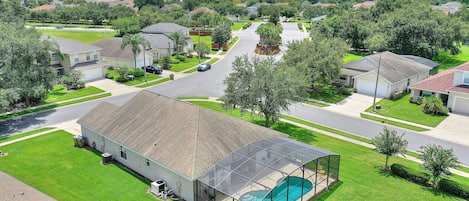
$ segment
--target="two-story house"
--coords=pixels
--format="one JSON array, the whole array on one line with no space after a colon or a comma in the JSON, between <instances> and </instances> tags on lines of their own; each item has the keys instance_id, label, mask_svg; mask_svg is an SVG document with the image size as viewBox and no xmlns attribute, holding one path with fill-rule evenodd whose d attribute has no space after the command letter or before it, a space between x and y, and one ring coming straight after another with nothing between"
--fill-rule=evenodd
<instances>
[{"instance_id":1,"label":"two-story house","mask_svg":"<svg viewBox=\"0 0 469 201\"><path fill-rule=\"evenodd\" d=\"M179 31L183 33L186 38L187 42L185 46L181 48L183 52L187 53L189 49L193 47L193 43L191 38L189 37L189 33L190 29L186 27L173 23L159 23L146 27L141 31L142 36L150 43L151 50L149 50L154 56L155 60L165 54L171 54L171 55L175 53L175 49L174 42L170 37L171 33Z\"/></svg>"},{"instance_id":2,"label":"two-story house","mask_svg":"<svg viewBox=\"0 0 469 201\"><path fill-rule=\"evenodd\" d=\"M132 46L128 45L122 49L121 47L122 43L122 38L115 37L113 38L106 38L92 44L93 45L102 48L101 56L101 60L111 66L117 67L118 66L125 66L131 68L138 68L149 65L153 64L154 59L152 54L148 51L143 51L143 46L141 52L136 55L135 58L132 50Z\"/></svg>"},{"instance_id":3,"label":"two-story house","mask_svg":"<svg viewBox=\"0 0 469 201\"><path fill-rule=\"evenodd\" d=\"M469 114L469 61L457 67L443 72L430 77L426 79L414 84L410 86L411 92L411 96L415 98L433 95L440 98L447 107L451 108L451 111L456 113Z\"/></svg>"},{"instance_id":4,"label":"two-story house","mask_svg":"<svg viewBox=\"0 0 469 201\"><path fill-rule=\"evenodd\" d=\"M43 40L49 40L56 42L59 48L61 55L52 54L51 65L56 69L60 75L66 75L72 70L76 70L82 72L83 76L83 81L90 81L100 79L104 77L106 69L105 65L99 61L102 48L87 44L74 40L62 38L54 36L43 36ZM46 37L50 37L49 39Z\"/></svg>"}]
</instances>

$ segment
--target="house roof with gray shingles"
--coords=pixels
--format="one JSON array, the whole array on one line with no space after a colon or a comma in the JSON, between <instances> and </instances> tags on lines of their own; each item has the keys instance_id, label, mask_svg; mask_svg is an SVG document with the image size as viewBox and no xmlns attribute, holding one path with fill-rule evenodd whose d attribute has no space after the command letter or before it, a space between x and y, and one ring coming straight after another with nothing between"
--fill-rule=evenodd
<instances>
[{"instance_id":1,"label":"house roof with gray shingles","mask_svg":"<svg viewBox=\"0 0 469 201\"><path fill-rule=\"evenodd\" d=\"M89 52L102 50L102 48L87 44L75 40L67 39L55 36L43 35L42 38L43 40L47 40L47 37L50 37L52 40L56 42L59 47L60 52L63 54L69 54L69 55L73 54Z\"/></svg>"},{"instance_id":2,"label":"house roof with gray shingles","mask_svg":"<svg viewBox=\"0 0 469 201\"><path fill-rule=\"evenodd\" d=\"M106 38L92 44L93 45L102 48L101 56L104 57L108 57L126 59L131 60L135 59L133 57L132 46L128 45L123 49L121 49L122 42L122 38L119 38L115 37L113 38Z\"/></svg>"},{"instance_id":3,"label":"house roof with gray shingles","mask_svg":"<svg viewBox=\"0 0 469 201\"><path fill-rule=\"evenodd\" d=\"M179 31L185 32L190 30L189 28L173 23L156 23L158 24L151 25L146 27L142 29L142 33L147 34L158 34L171 33Z\"/></svg>"},{"instance_id":4,"label":"house roof with gray shingles","mask_svg":"<svg viewBox=\"0 0 469 201\"><path fill-rule=\"evenodd\" d=\"M402 56L409 59L413 60L419 63L423 64L432 68L438 67L439 65L439 64L431 60L426 58L413 55L400 55Z\"/></svg>"},{"instance_id":5,"label":"house roof with gray shingles","mask_svg":"<svg viewBox=\"0 0 469 201\"><path fill-rule=\"evenodd\" d=\"M378 54L374 54L353 62L345 64L344 68L355 71L370 72L376 72L378 69L378 65L380 65L380 76L387 80L391 83L396 83L405 79L407 79L415 75L431 70L431 68L425 65L399 55L386 51Z\"/></svg>"},{"instance_id":6,"label":"house roof with gray shingles","mask_svg":"<svg viewBox=\"0 0 469 201\"><path fill-rule=\"evenodd\" d=\"M192 180L199 178L216 163L237 149L256 141L273 137L286 137L282 133L235 118L185 102L167 97L148 91L142 91L119 108L108 103L102 103L78 120L79 124L101 134L157 163L161 164Z\"/></svg>"},{"instance_id":7,"label":"house roof with gray shingles","mask_svg":"<svg viewBox=\"0 0 469 201\"><path fill-rule=\"evenodd\" d=\"M152 48L161 49L166 49L174 47L174 41L165 34L142 34L143 38L147 40L150 44L151 49ZM169 42L169 46L168 44Z\"/></svg>"}]
</instances>

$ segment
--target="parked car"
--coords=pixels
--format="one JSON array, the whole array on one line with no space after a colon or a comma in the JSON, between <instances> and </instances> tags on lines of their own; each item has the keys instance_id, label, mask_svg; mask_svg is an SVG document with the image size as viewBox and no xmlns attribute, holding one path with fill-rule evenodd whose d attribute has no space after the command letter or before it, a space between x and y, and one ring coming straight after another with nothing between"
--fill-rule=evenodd
<instances>
[{"instance_id":1,"label":"parked car","mask_svg":"<svg viewBox=\"0 0 469 201\"><path fill-rule=\"evenodd\" d=\"M163 69L161 67L153 65L150 65L145 67L145 71L148 72L157 74L161 74L163 71Z\"/></svg>"},{"instance_id":2,"label":"parked car","mask_svg":"<svg viewBox=\"0 0 469 201\"><path fill-rule=\"evenodd\" d=\"M205 63L203 63L201 64L197 67L198 72L199 71L205 71L211 69L211 64Z\"/></svg>"}]
</instances>

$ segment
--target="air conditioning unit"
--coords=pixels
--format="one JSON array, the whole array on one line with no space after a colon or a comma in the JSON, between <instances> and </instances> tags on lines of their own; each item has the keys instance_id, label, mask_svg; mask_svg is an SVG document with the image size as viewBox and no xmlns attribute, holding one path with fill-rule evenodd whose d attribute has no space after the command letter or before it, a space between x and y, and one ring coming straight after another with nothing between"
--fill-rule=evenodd
<instances>
[{"instance_id":1,"label":"air conditioning unit","mask_svg":"<svg viewBox=\"0 0 469 201\"><path fill-rule=\"evenodd\" d=\"M163 191L164 192L166 186L166 182L162 180L157 180L151 183L151 192L156 195L160 195Z\"/></svg>"}]
</instances>

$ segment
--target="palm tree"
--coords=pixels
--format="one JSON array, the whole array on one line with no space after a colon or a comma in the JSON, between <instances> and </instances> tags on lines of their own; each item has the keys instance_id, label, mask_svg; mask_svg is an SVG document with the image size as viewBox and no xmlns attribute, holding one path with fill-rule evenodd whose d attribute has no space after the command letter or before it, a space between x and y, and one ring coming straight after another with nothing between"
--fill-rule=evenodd
<instances>
[{"instance_id":1,"label":"palm tree","mask_svg":"<svg viewBox=\"0 0 469 201\"><path fill-rule=\"evenodd\" d=\"M142 47L144 51L150 46L148 41L147 40L143 38L143 36L139 34L135 34L131 35L129 34L125 34L127 35L124 35L121 46L121 49L124 49L127 45L131 45L133 54L134 54L134 58L135 66L133 67L137 68L137 62L136 57L141 51L142 53ZM147 81L146 78L146 70L144 70L145 83Z\"/></svg>"},{"instance_id":2,"label":"palm tree","mask_svg":"<svg viewBox=\"0 0 469 201\"><path fill-rule=\"evenodd\" d=\"M172 32L169 36L174 42L174 47L176 51L176 55L180 55L179 54L180 47L185 46L187 43L187 38L184 34L184 33L180 31L175 31L177 32Z\"/></svg>"},{"instance_id":3,"label":"palm tree","mask_svg":"<svg viewBox=\"0 0 469 201\"><path fill-rule=\"evenodd\" d=\"M390 156L400 154L405 154L408 141L404 139L403 140L404 133L400 136L397 135L397 131L389 129L386 127L384 127L383 132L379 134L379 135L372 139L372 144L376 146L375 150L380 153L386 155L385 171L386 170L388 170L388 160Z\"/></svg>"}]
</instances>

